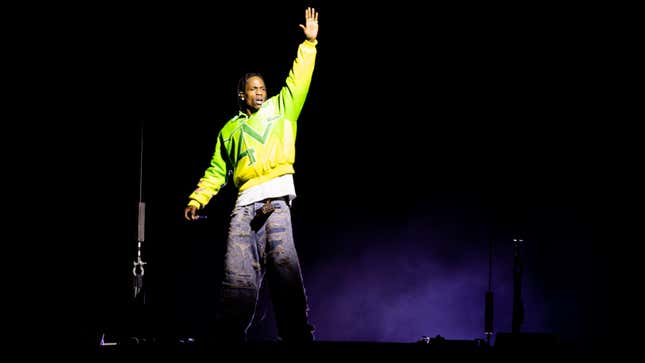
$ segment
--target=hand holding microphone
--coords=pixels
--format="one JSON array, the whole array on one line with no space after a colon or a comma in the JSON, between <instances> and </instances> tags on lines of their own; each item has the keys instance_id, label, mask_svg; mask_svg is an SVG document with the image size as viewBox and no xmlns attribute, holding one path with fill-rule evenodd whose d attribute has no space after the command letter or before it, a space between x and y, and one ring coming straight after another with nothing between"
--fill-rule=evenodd
<instances>
[{"instance_id":1,"label":"hand holding microphone","mask_svg":"<svg viewBox=\"0 0 645 363\"><path fill-rule=\"evenodd\" d=\"M198 211L197 207L190 205L185 208L184 212L184 216L186 220L190 221L201 220L207 219L207 216L203 215L200 215L197 213Z\"/></svg>"}]
</instances>

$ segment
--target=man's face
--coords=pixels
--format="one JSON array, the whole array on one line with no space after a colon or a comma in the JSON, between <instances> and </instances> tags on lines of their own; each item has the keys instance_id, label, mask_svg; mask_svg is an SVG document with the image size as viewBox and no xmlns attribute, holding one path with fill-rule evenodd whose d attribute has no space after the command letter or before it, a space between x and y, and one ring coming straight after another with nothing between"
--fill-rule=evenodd
<instances>
[{"instance_id":1,"label":"man's face","mask_svg":"<svg viewBox=\"0 0 645 363\"><path fill-rule=\"evenodd\" d=\"M241 96L247 107L249 109L255 112L259 109L266 99L267 95L266 87L264 82L261 77L253 76L247 80L246 85L245 93Z\"/></svg>"}]
</instances>

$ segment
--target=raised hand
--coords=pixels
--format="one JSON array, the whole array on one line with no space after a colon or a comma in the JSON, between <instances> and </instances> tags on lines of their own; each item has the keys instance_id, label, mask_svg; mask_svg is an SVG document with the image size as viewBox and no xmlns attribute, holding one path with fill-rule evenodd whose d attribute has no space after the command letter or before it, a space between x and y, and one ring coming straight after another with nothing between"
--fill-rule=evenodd
<instances>
[{"instance_id":1,"label":"raised hand","mask_svg":"<svg viewBox=\"0 0 645 363\"><path fill-rule=\"evenodd\" d=\"M318 13L314 8L308 7L305 13L305 18L306 20L305 25L299 24L299 26L303 29L305 36L308 41L312 41L316 40L318 32L319 27L318 26Z\"/></svg>"}]
</instances>

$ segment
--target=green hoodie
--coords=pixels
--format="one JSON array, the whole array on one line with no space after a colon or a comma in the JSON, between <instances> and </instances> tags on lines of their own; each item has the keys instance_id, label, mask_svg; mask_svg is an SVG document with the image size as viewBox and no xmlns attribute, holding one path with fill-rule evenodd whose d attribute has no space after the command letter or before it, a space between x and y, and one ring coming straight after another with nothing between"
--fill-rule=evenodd
<instances>
[{"instance_id":1,"label":"green hoodie","mask_svg":"<svg viewBox=\"0 0 645 363\"><path fill-rule=\"evenodd\" d=\"M196 188L189 197L189 204L202 209L218 191L226 184L227 172L232 169L234 183L240 192L281 175L294 173L293 164L295 160L295 141L297 129L297 120L305 101L309 88L315 63L317 39L312 42L306 40L299 45L296 58L284 85L278 94L265 101L257 112L249 116L241 112L226 123L218 135L214 153L209 166L198 183Z\"/></svg>"}]
</instances>

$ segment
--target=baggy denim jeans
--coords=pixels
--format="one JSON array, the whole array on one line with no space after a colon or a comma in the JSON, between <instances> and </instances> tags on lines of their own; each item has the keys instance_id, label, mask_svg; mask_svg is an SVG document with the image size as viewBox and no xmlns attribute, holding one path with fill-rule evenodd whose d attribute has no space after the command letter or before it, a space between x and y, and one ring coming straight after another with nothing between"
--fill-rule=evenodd
<instances>
[{"instance_id":1,"label":"baggy denim jeans","mask_svg":"<svg viewBox=\"0 0 645 363\"><path fill-rule=\"evenodd\" d=\"M224 275L217 314L217 325L219 341L244 342L255 313L261 285L266 275L270 295L275 315L279 338L284 341L312 341L314 327L308 323L308 303L302 277L299 259L295 248L292 229L290 208L284 199L275 199L270 202L274 209L268 216L259 213L265 201L235 207L231 215L224 268Z\"/></svg>"}]
</instances>

